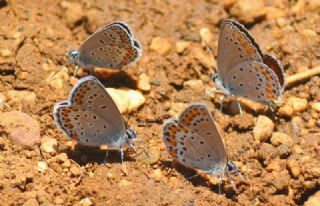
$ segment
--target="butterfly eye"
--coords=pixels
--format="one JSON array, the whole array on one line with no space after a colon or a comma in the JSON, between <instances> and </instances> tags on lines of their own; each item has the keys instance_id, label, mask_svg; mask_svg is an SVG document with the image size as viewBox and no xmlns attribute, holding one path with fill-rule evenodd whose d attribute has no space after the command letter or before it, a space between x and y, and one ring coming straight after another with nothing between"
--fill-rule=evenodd
<instances>
[{"instance_id":1,"label":"butterfly eye","mask_svg":"<svg viewBox=\"0 0 320 206\"><path fill-rule=\"evenodd\" d=\"M231 162L228 162L227 165L227 170L230 172L234 172L238 170L235 164Z\"/></svg>"},{"instance_id":2,"label":"butterfly eye","mask_svg":"<svg viewBox=\"0 0 320 206\"><path fill-rule=\"evenodd\" d=\"M128 139L135 139L137 137L136 132L130 129L129 128L126 132Z\"/></svg>"},{"instance_id":3,"label":"butterfly eye","mask_svg":"<svg viewBox=\"0 0 320 206\"><path fill-rule=\"evenodd\" d=\"M73 50L70 51L68 55L69 58L72 59L76 59L77 58L79 54L78 50L73 49Z\"/></svg>"}]
</instances>

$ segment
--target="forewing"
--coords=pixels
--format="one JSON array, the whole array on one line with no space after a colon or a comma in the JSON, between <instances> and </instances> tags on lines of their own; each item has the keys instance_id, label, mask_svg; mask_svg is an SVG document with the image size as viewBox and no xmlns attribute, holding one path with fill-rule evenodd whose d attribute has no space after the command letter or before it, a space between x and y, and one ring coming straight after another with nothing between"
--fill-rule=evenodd
<instances>
[{"instance_id":1,"label":"forewing","mask_svg":"<svg viewBox=\"0 0 320 206\"><path fill-rule=\"evenodd\" d=\"M92 146L107 145L111 148L119 149L124 142L124 134L119 132L116 128L107 121L102 118L99 115L92 111L82 107L79 105L70 105L65 102L61 102L55 106L54 111L54 118L57 123L62 131L69 137L84 145Z\"/></svg>"},{"instance_id":2,"label":"forewing","mask_svg":"<svg viewBox=\"0 0 320 206\"><path fill-rule=\"evenodd\" d=\"M182 119L179 121L173 118L165 122L163 128L163 135L164 141L170 154L180 162L188 167L190 167L198 169L215 174L217 174L224 170L227 162L227 158L223 143L216 127L214 123L210 124L206 124L204 119L204 121L199 123L197 127L189 127L182 123ZM204 105L198 104L196 105L191 105L191 107L197 106L197 112L201 110ZM194 110L189 107L182 113L186 114L187 110L189 111ZM207 117L209 121L213 120L210 113ZM205 128L207 129L206 133L204 128L199 128L203 126L205 127L210 125L211 128ZM198 120L190 120L192 122ZM201 105L200 110L198 110L200 105Z\"/></svg>"},{"instance_id":3,"label":"forewing","mask_svg":"<svg viewBox=\"0 0 320 206\"><path fill-rule=\"evenodd\" d=\"M274 57L270 55L266 54L263 57L263 61L269 68L273 70L273 71L277 77L279 81L281 87L284 88L285 82L285 75L283 67L281 65L280 61Z\"/></svg>"},{"instance_id":4,"label":"forewing","mask_svg":"<svg viewBox=\"0 0 320 206\"><path fill-rule=\"evenodd\" d=\"M262 62L262 54L259 47L255 42L253 38L247 30L240 24L234 21L228 19L223 21L220 28L220 32L218 46L218 56L217 60L218 68L218 74L223 83L228 78L227 73L229 73L229 70L241 62L250 60L255 61Z\"/></svg>"},{"instance_id":5,"label":"forewing","mask_svg":"<svg viewBox=\"0 0 320 206\"><path fill-rule=\"evenodd\" d=\"M258 102L265 103L278 99L281 97L283 91L281 87L278 79L273 70L263 63L259 62L251 61L246 61L237 65L231 69L228 74L229 78L224 82L234 96L241 96Z\"/></svg>"}]
</instances>

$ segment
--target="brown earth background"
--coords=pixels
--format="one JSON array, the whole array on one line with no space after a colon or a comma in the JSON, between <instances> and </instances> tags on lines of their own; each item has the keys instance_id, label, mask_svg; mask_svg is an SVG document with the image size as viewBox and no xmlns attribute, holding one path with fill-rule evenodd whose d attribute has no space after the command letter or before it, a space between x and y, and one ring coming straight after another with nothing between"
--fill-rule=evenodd
<instances>
[{"instance_id":1,"label":"brown earth background","mask_svg":"<svg viewBox=\"0 0 320 206\"><path fill-rule=\"evenodd\" d=\"M287 76L307 71L320 65L320 0L293 0L229 0L225 1L211 0L146 0L111 1L95 0L63 1L59 0L0 0L0 201L0 205L208 205L320 205L320 157L319 109L320 95L319 90L320 78L315 76L286 88L281 106L272 111L263 109L249 109L242 115L231 112L232 106L219 110L219 97L211 92L214 85L211 79L216 63L209 55L201 41L206 38L216 58L217 54L217 44L220 22L226 18L233 18L242 23L248 28L264 52L271 53L280 59ZM53 105L66 98L74 82L72 77L75 66L61 67L67 61L66 54L71 48L77 48L91 34L99 28L118 19L129 24L143 48L142 56L137 62L128 66L121 72L105 70L94 73L107 87L125 87L142 91L146 100L137 110L123 114L130 127L136 131L141 142L138 146L140 152L143 146L149 150L151 158L146 160L129 149L125 150L125 161L126 173L122 170L119 152L109 152L108 164L103 164L104 152L96 148L88 148L75 145L58 130L52 116ZM222 195L218 191L218 182L214 179L200 176L190 180L185 179L195 174L193 170L185 168L173 160L166 150L161 138L161 126L164 120L179 113L189 104L198 101L205 103L211 110L221 129L230 159L238 166L245 178L234 175L236 193L227 181L222 184ZM80 72L78 77L84 76L85 72ZM57 75L52 79L52 74L57 71ZM261 122L267 125L261 127Z\"/></svg>"}]
</instances>

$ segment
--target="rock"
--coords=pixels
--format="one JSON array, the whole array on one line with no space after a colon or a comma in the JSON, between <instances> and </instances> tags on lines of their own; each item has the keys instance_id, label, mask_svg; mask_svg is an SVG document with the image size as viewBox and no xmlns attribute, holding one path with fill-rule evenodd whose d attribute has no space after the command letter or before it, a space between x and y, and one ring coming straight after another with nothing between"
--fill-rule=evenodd
<instances>
[{"instance_id":1,"label":"rock","mask_svg":"<svg viewBox=\"0 0 320 206\"><path fill-rule=\"evenodd\" d=\"M119 182L119 186L122 187L126 187L132 185L132 182L128 181L124 179L123 179Z\"/></svg>"},{"instance_id":2,"label":"rock","mask_svg":"<svg viewBox=\"0 0 320 206\"><path fill-rule=\"evenodd\" d=\"M38 162L37 163L37 170L42 173L44 173L46 171L47 167L47 163L44 161L40 161Z\"/></svg>"},{"instance_id":3,"label":"rock","mask_svg":"<svg viewBox=\"0 0 320 206\"><path fill-rule=\"evenodd\" d=\"M9 57L13 54L12 53L9 49L4 49L0 50L0 55L3 57Z\"/></svg>"},{"instance_id":4,"label":"rock","mask_svg":"<svg viewBox=\"0 0 320 206\"><path fill-rule=\"evenodd\" d=\"M308 107L308 103L306 99L303 99L295 97L290 97L283 106L279 108L279 114L283 116L291 116L298 113L304 112Z\"/></svg>"},{"instance_id":5,"label":"rock","mask_svg":"<svg viewBox=\"0 0 320 206\"><path fill-rule=\"evenodd\" d=\"M39 205L37 200L35 199L37 198L31 198L27 200L26 200L23 205L24 206L38 206Z\"/></svg>"},{"instance_id":6,"label":"rock","mask_svg":"<svg viewBox=\"0 0 320 206\"><path fill-rule=\"evenodd\" d=\"M203 88L204 90L204 85L202 80L189 80L183 83L183 87L187 89L188 88L197 90Z\"/></svg>"},{"instance_id":7,"label":"rock","mask_svg":"<svg viewBox=\"0 0 320 206\"><path fill-rule=\"evenodd\" d=\"M57 205L64 205L65 201L59 197L55 197L54 199L54 203Z\"/></svg>"},{"instance_id":8,"label":"rock","mask_svg":"<svg viewBox=\"0 0 320 206\"><path fill-rule=\"evenodd\" d=\"M168 54L170 51L172 46L169 40L165 38L161 37L156 37L154 38L153 38L151 43L149 47L150 50L153 51L157 52L159 54L164 56Z\"/></svg>"},{"instance_id":9,"label":"rock","mask_svg":"<svg viewBox=\"0 0 320 206\"><path fill-rule=\"evenodd\" d=\"M319 12L320 10L320 1L318 0L309 0L307 5L306 8L307 10L315 12Z\"/></svg>"},{"instance_id":10,"label":"rock","mask_svg":"<svg viewBox=\"0 0 320 206\"><path fill-rule=\"evenodd\" d=\"M137 88L143 91L150 91L151 87L150 83L150 79L148 75L147 77L147 75L143 73L143 74L140 75L139 78L137 85Z\"/></svg>"},{"instance_id":11,"label":"rock","mask_svg":"<svg viewBox=\"0 0 320 206\"><path fill-rule=\"evenodd\" d=\"M265 12L266 10L266 18L268 21L280 18L284 18L286 16L287 12L284 10L279 8L273 7L266 7Z\"/></svg>"},{"instance_id":12,"label":"rock","mask_svg":"<svg viewBox=\"0 0 320 206\"><path fill-rule=\"evenodd\" d=\"M278 159L274 159L276 160L272 160L268 165L266 168L267 171L270 172L274 171L278 172L282 170L281 169L280 160Z\"/></svg>"},{"instance_id":13,"label":"rock","mask_svg":"<svg viewBox=\"0 0 320 206\"><path fill-rule=\"evenodd\" d=\"M154 179L158 180L158 181L162 179L163 177L163 176L162 172L160 168L154 170L152 175Z\"/></svg>"},{"instance_id":14,"label":"rock","mask_svg":"<svg viewBox=\"0 0 320 206\"><path fill-rule=\"evenodd\" d=\"M318 191L314 194L308 198L308 199L304 204L304 206L319 206L320 200L320 190Z\"/></svg>"},{"instance_id":15,"label":"rock","mask_svg":"<svg viewBox=\"0 0 320 206\"><path fill-rule=\"evenodd\" d=\"M130 113L137 110L137 109L145 103L145 98L140 91L133 90L129 89L122 89L106 88L107 92L111 95L112 98L115 102L119 110L122 114L126 113Z\"/></svg>"},{"instance_id":16,"label":"rock","mask_svg":"<svg viewBox=\"0 0 320 206\"><path fill-rule=\"evenodd\" d=\"M81 4L77 2L62 1L61 0L60 5L65 10L64 15L65 13L65 18L67 22L67 24L70 28L74 28L78 22L80 22L84 17L85 13L82 8L82 6Z\"/></svg>"},{"instance_id":17,"label":"rock","mask_svg":"<svg viewBox=\"0 0 320 206\"><path fill-rule=\"evenodd\" d=\"M51 72L47 79L46 80L47 84L48 82L50 86L55 89L63 89L61 88L65 87L66 82L69 80L68 69L64 66L58 71Z\"/></svg>"},{"instance_id":18,"label":"rock","mask_svg":"<svg viewBox=\"0 0 320 206\"><path fill-rule=\"evenodd\" d=\"M290 173L294 178L298 178L298 177L300 174L301 170L299 165L296 160L292 159L291 159L287 161L287 167L290 172Z\"/></svg>"},{"instance_id":19,"label":"rock","mask_svg":"<svg viewBox=\"0 0 320 206\"><path fill-rule=\"evenodd\" d=\"M68 159L64 161L61 165L62 168L67 168L67 169L71 167L71 161Z\"/></svg>"},{"instance_id":20,"label":"rock","mask_svg":"<svg viewBox=\"0 0 320 206\"><path fill-rule=\"evenodd\" d=\"M1 93L0 94L0 110L3 110L6 105L7 97Z\"/></svg>"},{"instance_id":21,"label":"rock","mask_svg":"<svg viewBox=\"0 0 320 206\"><path fill-rule=\"evenodd\" d=\"M231 16L235 16L241 21L247 24L249 23L253 23L256 19L258 19L266 15L265 5L263 0L254 0L256 1L248 0L238 0L230 9L230 14Z\"/></svg>"},{"instance_id":22,"label":"rock","mask_svg":"<svg viewBox=\"0 0 320 206\"><path fill-rule=\"evenodd\" d=\"M273 132L271 139L271 141L272 145L276 146L283 145L291 146L293 143L293 141L291 137L285 133L281 132Z\"/></svg>"},{"instance_id":23,"label":"rock","mask_svg":"<svg viewBox=\"0 0 320 206\"><path fill-rule=\"evenodd\" d=\"M66 153L61 153L59 154L54 158L58 161L56 162L63 163L68 160L68 157Z\"/></svg>"},{"instance_id":24,"label":"rock","mask_svg":"<svg viewBox=\"0 0 320 206\"><path fill-rule=\"evenodd\" d=\"M157 146L153 146L147 149L146 148L147 155L145 152L141 152L137 157L136 155L136 160L144 164L151 165L157 163L160 157L160 150Z\"/></svg>"},{"instance_id":25,"label":"rock","mask_svg":"<svg viewBox=\"0 0 320 206\"><path fill-rule=\"evenodd\" d=\"M30 105L34 105L36 102L37 97L36 93L29 91L23 91L13 90L9 90L6 94L6 95L8 98L10 100L16 103L20 103L18 104L22 103L20 102L25 103Z\"/></svg>"},{"instance_id":26,"label":"rock","mask_svg":"<svg viewBox=\"0 0 320 206\"><path fill-rule=\"evenodd\" d=\"M313 39L317 38L318 34L317 36L317 32L311 29L304 29L299 32L305 37L309 39Z\"/></svg>"},{"instance_id":27,"label":"rock","mask_svg":"<svg viewBox=\"0 0 320 206\"><path fill-rule=\"evenodd\" d=\"M13 111L9 112L5 112L0 114L0 126L3 127L3 131L4 131L9 134L10 137L14 139L21 144L27 146L31 146L39 142L41 138L40 133L40 127L39 123L27 114L19 111Z\"/></svg>"},{"instance_id":28,"label":"rock","mask_svg":"<svg viewBox=\"0 0 320 206\"><path fill-rule=\"evenodd\" d=\"M189 46L190 48L191 42L187 41L181 41L183 40L179 41L176 43L176 52L180 54L181 53L185 51Z\"/></svg>"},{"instance_id":29,"label":"rock","mask_svg":"<svg viewBox=\"0 0 320 206\"><path fill-rule=\"evenodd\" d=\"M57 149L58 144L56 139L48 137L45 137L41 139L41 148L44 152L49 153L55 153Z\"/></svg>"},{"instance_id":30,"label":"rock","mask_svg":"<svg viewBox=\"0 0 320 206\"><path fill-rule=\"evenodd\" d=\"M202 49L203 48L197 47L192 47L191 51L191 55L197 60L204 66L207 68L215 67L216 66L216 62L213 56L212 56L207 52Z\"/></svg>"},{"instance_id":31,"label":"rock","mask_svg":"<svg viewBox=\"0 0 320 206\"><path fill-rule=\"evenodd\" d=\"M92 201L87 197L85 199L84 197L81 201L80 199L80 202L79 202L81 206L89 206L94 205Z\"/></svg>"},{"instance_id":32,"label":"rock","mask_svg":"<svg viewBox=\"0 0 320 206\"><path fill-rule=\"evenodd\" d=\"M80 176L82 173L81 169L77 166L76 165L72 165L74 166L71 166L70 171L73 176Z\"/></svg>"},{"instance_id":33,"label":"rock","mask_svg":"<svg viewBox=\"0 0 320 206\"><path fill-rule=\"evenodd\" d=\"M253 129L253 133L254 139L259 141L259 142L268 140L270 136L271 136L275 126L272 120L265 116L261 115L259 115L257 119L257 121L255 126Z\"/></svg>"},{"instance_id":34,"label":"rock","mask_svg":"<svg viewBox=\"0 0 320 206\"><path fill-rule=\"evenodd\" d=\"M203 44L205 46L207 42L209 44L214 38L212 33L210 32L209 28L201 28L199 33Z\"/></svg>"},{"instance_id":35,"label":"rock","mask_svg":"<svg viewBox=\"0 0 320 206\"><path fill-rule=\"evenodd\" d=\"M316 102L311 105L312 110L316 112L320 112L320 102Z\"/></svg>"},{"instance_id":36,"label":"rock","mask_svg":"<svg viewBox=\"0 0 320 206\"><path fill-rule=\"evenodd\" d=\"M292 7L291 6L290 12L291 14L296 15L303 14L305 10L305 4L304 0L298 0L296 4Z\"/></svg>"}]
</instances>

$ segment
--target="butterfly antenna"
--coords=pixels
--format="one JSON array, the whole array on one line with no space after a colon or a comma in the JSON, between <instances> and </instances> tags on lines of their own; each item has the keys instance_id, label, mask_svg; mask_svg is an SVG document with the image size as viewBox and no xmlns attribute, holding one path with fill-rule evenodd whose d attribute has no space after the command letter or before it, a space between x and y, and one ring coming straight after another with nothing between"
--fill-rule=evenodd
<instances>
[{"instance_id":1,"label":"butterfly antenna","mask_svg":"<svg viewBox=\"0 0 320 206\"><path fill-rule=\"evenodd\" d=\"M209 45L206 40L203 40L205 44L206 48L210 55L212 59L212 62L216 62L215 61L212 50L211 49ZM217 73L216 69L213 67L215 71L215 73Z\"/></svg>"}]
</instances>

